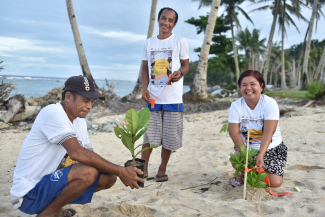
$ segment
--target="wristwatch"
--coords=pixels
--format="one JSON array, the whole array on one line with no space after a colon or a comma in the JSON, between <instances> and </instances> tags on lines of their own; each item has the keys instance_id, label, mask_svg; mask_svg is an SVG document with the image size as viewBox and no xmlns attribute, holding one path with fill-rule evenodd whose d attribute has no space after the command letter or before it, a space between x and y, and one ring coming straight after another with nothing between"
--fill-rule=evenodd
<instances>
[{"instance_id":1,"label":"wristwatch","mask_svg":"<svg viewBox=\"0 0 325 217\"><path fill-rule=\"evenodd\" d=\"M179 70L181 73L181 79L184 75L184 74L181 69Z\"/></svg>"}]
</instances>

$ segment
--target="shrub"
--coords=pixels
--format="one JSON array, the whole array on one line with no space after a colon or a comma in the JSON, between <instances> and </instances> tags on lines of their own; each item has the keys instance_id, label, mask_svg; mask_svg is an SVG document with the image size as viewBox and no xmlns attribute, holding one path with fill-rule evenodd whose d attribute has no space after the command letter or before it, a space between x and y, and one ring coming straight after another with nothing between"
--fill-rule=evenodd
<instances>
[{"instance_id":1,"label":"shrub","mask_svg":"<svg viewBox=\"0 0 325 217\"><path fill-rule=\"evenodd\" d=\"M305 87L307 87L307 91L308 91L306 95L306 97L314 99L318 99L317 100L321 97L324 92L324 88L322 83L319 81L315 81L310 83Z\"/></svg>"}]
</instances>

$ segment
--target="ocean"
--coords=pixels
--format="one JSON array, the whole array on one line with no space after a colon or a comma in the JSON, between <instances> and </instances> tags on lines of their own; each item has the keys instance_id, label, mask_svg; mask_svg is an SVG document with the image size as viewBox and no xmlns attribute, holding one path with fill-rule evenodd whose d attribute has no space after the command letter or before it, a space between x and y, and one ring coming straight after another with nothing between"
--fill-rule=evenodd
<instances>
[{"instance_id":1,"label":"ocean","mask_svg":"<svg viewBox=\"0 0 325 217\"><path fill-rule=\"evenodd\" d=\"M31 96L36 97L40 97L44 95L51 90L56 87L62 86L67 79L67 78L42 77L30 76L22 76L4 75L0 75L0 82L2 79L6 82L9 82L16 85L15 90L11 92L10 96L17 94L22 94L26 98ZM136 81L132 81L114 80L114 83L118 83L114 90L117 95L122 97L132 92L135 85ZM95 79L96 83L100 88L105 87L103 88L108 89L106 84L105 79ZM188 92L190 89L189 85L184 85L183 93ZM111 82L111 80L108 81Z\"/></svg>"}]
</instances>

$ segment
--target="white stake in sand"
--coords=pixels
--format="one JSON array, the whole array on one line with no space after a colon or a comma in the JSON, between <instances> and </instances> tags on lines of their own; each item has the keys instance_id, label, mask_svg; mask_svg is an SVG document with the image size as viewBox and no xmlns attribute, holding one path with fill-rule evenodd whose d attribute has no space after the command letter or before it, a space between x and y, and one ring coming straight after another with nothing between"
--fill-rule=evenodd
<instances>
[{"instance_id":1,"label":"white stake in sand","mask_svg":"<svg viewBox=\"0 0 325 217\"><path fill-rule=\"evenodd\" d=\"M245 170L248 166L248 157L249 145L249 141L250 131L249 129L247 136L247 144L246 157ZM246 193L247 177L247 172L245 172L244 181L244 188L243 199L246 200Z\"/></svg>"}]
</instances>

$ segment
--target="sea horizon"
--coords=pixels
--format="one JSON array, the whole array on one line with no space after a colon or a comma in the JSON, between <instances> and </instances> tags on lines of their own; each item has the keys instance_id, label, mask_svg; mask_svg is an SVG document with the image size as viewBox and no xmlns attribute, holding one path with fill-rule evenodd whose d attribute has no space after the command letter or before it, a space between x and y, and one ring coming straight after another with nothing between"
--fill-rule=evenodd
<instances>
[{"instance_id":1,"label":"sea horizon","mask_svg":"<svg viewBox=\"0 0 325 217\"><path fill-rule=\"evenodd\" d=\"M14 75L0 74L0 80L4 80L5 82L9 82L16 85L14 90L10 93L10 97L16 94L22 94L26 98L31 96L36 97L41 97L47 93L54 88L62 86L68 78L58 77L34 76L18 75ZM115 87L114 91L118 96L122 97L132 92L137 81L127 80L120 80L114 79L114 83L114 85L117 81L118 85ZM108 89L105 79L94 79L99 88L103 88ZM188 92L190 89L189 85L183 85L183 93ZM107 79L110 83L113 79Z\"/></svg>"}]
</instances>

